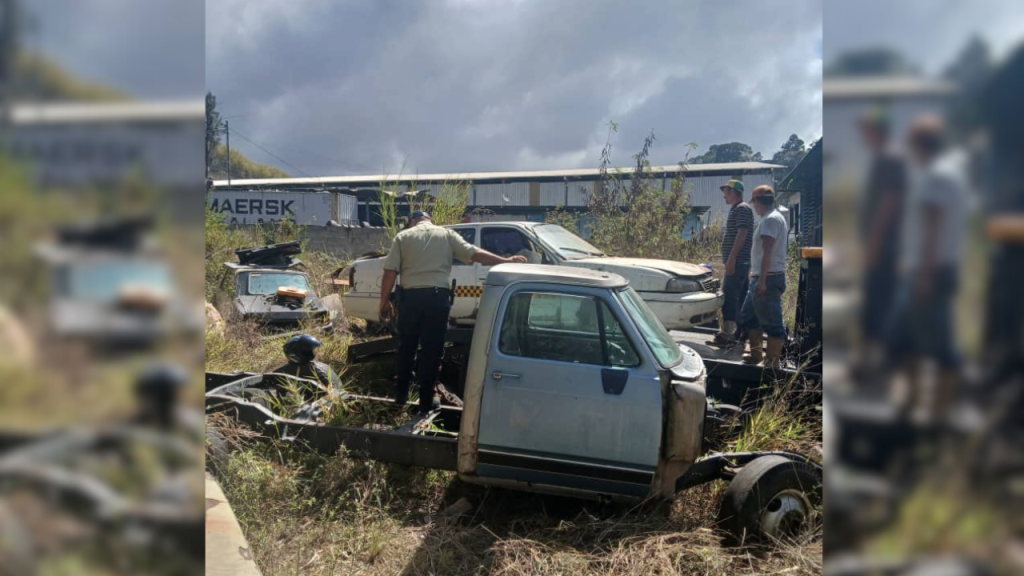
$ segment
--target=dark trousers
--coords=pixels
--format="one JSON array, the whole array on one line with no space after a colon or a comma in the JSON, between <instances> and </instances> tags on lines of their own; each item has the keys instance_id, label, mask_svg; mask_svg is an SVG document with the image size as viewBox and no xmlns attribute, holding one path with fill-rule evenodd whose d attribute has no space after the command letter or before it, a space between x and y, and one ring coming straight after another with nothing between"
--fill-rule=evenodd
<instances>
[{"instance_id":1,"label":"dark trousers","mask_svg":"<svg viewBox=\"0 0 1024 576\"><path fill-rule=\"evenodd\" d=\"M881 342L885 339L887 328L892 311L894 297L899 287L897 272L894 262L885 262L866 270L864 281L864 295L861 316L863 338L867 341L876 342Z\"/></svg>"},{"instance_id":2,"label":"dark trousers","mask_svg":"<svg viewBox=\"0 0 1024 576\"><path fill-rule=\"evenodd\" d=\"M399 343L397 355L397 378L395 394L396 403L405 404L408 399L409 387L412 376L414 358L418 358L417 372L419 387L419 404L421 409L428 410L432 408L434 382L437 378L443 355L446 331L450 309L449 290L444 288L403 289L398 308L398 321Z\"/></svg>"},{"instance_id":3,"label":"dark trousers","mask_svg":"<svg viewBox=\"0 0 1024 576\"><path fill-rule=\"evenodd\" d=\"M741 263L737 262L735 266L734 273L731 275L726 274L723 281L722 288L724 298L722 309L723 320L738 322L742 305L746 297L749 285L750 262Z\"/></svg>"}]
</instances>

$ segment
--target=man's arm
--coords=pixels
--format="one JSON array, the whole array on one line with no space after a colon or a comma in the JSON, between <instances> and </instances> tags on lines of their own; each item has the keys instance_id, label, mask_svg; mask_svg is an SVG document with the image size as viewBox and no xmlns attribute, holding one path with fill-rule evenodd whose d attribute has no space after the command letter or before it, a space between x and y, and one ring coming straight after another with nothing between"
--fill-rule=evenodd
<instances>
[{"instance_id":1,"label":"man's arm","mask_svg":"<svg viewBox=\"0 0 1024 576\"><path fill-rule=\"evenodd\" d=\"M383 274L379 310L379 314L381 322L388 322L393 314L393 306L390 300L390 297L396 282L398 274L395 270L391 270L385 269Z\"/></svg>"},{"instance_id":2,"label":"man's arm","mask_svg":"<svg viewBox=\"0 0 1024 576\"><path fill-rule=\"evenodd\" d=\"M390 297L396 282L398 272L401 268L401 260L400 235L395 238L384 262L384 271L382 279L382 285L379 308L379 317L381 322L389 322L394 314L394 308L391 302Z\"/></svg>"},{"instance_id":3,"label":"man's arm","mask_svg":"<svg viewBox=\"0 0 1024 576\"><path fill-rule=\"evenodd\" d=\"M528 260L523 256L517 255L507 258L502 257L482 249L480 249L471 256L470 261L488 266L490 266L507 263L524 263Z\"/></svg>"},{"instance_id":4,"label":"man's arm","mask_svg":"<svg viewBox=\"0 0 1024 576\"><path fill-rule=\"evenodd\" d=\"M761 270L759 278L759 284L764 284L771 267L772 250L777 238L766 235L762 235L762 240L763 252L761 266Z\"/></svg>"},{"instance_id":5,"label":"man's arm","mask_svg":"<svg viewBox=\"0 0 1024 576\"><path fill-rule=\"evenodd\" d=\"M737 232L735 240L727 261L727 270L729 274L733 274L730 268L734 270L737 257L741 250L749 233L749 228L740 228Z\"/></svg>"},{"instance_id":6,"label":"man's arm","mask_svg":"<svg viewBox=\"0 0 1024 576\"><path fill-rule=\"evenodd\" d=\"M882 243L884 238L885 232L889 227L899 207L899 200L892 194L886 194L881 204L879 217L874 220L868 239L868 245L867 260L869 264L876 262L882 249Z\"/></svg>"},{"instance_id":7,"label":"man's arm","mask_svg":"<svg viewBox=\"0 0 1024 576\"><path fill-rule=\"evenodd\" d=\"M919 276L918 295L923 298L928 298L930 286L937 264L939 237L941 225L945 212L941 206L934 204L925 205L925 215L924 224L925 230L923 251L921 265L921 272Z\"/></svg>"}]
</instances>

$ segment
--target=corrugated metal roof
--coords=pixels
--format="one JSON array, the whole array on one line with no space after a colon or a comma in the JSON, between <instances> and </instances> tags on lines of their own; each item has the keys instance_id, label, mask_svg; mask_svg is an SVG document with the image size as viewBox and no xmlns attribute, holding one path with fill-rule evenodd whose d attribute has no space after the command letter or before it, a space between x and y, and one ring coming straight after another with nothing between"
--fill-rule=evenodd
<instances>
[{"instance_id":1,"label":"corrugated metal roof","mask_svg":"<svg viewBox=\"0 0 1024 576\"><path fill-rule=\"evenodd\" d=\"M945 96L957 90L954 84L941 80L929 78L901 76L881 76L877 77L844 78L827 79L823 81L823 99L858 98L875 98L907 96Z\"/></svg>"},{"instance_id":2,"label":"corrugated metal roof","mask_svg":"<svg viewBox=\"0 0 1024 576\"><path fill-rule=\"evenodd\" d=\"M67 102L59 103L20 103L11 106L10 119L13 125L54 124L72 124L118 122L148 122L197 121L205 119L205 102L201 100L188 100L186 101L159 101L96 103Z\"/></svg>"},{"instance_id":3,"label":"corrugated metal roof","mask_svg":"<svg viewBox=\"0 0 1024 576\"><path fill-rule=\"evenodd\" d=\"M261 179L232 179L231 187L282 186L290 185L299 186L355 186L379 183L383 180L409 182L479 181L494 180L576 179L597 178L601 172L597 169L573 169L561 170L502 172L486 172L408 175L378 175L332 176L305 178ZM785 168L781 165L759 162L738 162L736 163L688 164L684 169L677 165L659 166L651 166L651 173L676 173L684 170L688 174L765 170ZM216 180L213 186L227 186L227 180ZM633 172L634 168L618 168L619 172L627 174Z\"/></svg>"}]
</instances>

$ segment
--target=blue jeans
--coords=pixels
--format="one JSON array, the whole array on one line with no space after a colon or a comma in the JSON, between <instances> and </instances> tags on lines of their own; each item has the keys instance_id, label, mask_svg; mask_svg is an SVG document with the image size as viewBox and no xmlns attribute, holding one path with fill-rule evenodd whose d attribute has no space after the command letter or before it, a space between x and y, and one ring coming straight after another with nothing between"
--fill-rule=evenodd
<instances>
[{"instance_id":1,"label":"blue jeans","mask_svg":"<svg viewBox=\"0 0 1024 576\"><path fill-rule=\"evenodd\" d=\"M922 299L915 293L916 283L921 275L917 272L907 274L898 287L886 336L887 351L892 362L898 362L913 358L932 358L944 369L957 369L961 361L955 345L954 300L957 290L958 271L954 266L940 268L927 280L931 288L928 299Z\"/></svg>"},{"instance_id":2,"label":"blue jeans","mask_svg":"<svg viewBox=\"0 0 1024 576\"><path fill-rule=\"evenodd\" d=\"M738 321L741 309L749 287L749 282L750 262L737 262L733 274L724 276L722 287L723 295L723 300L722 313L724 321Z\"/></svg>"},{"instance_id":3,"label":"blue jeans","mask_svg":"<svg viewBox=\"0 0 1024 576\"><path fill-rule=\"evenodd\" d=\"M782 296L786 287L785 274L774 274L766 277L766 293L760 297L756 293L756 287L759 279L756 275L751 277L748 291L740 313L739 328L746 330L761 328L769 337L786 337L787 334L783 319L782 302Z\"/></svg>"}]
</instances>

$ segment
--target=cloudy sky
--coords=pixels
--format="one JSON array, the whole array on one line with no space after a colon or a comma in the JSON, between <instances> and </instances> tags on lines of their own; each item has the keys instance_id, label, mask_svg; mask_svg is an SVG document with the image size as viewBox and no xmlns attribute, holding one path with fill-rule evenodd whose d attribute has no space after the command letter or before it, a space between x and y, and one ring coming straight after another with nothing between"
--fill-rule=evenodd
<instances>
[{"instance_id":1,"label":"cloudy sky","mask_svg":"<svg viewBox=\"0 0 1024 576\"><path fill-rule=\"evenodd\" d=\"M47 55L82 78L114 87L143 98L181 98L202 96L204 88L204 0L20 0L24 13L22 39L27 46Z\"/></svg>"},{"instance_id":2,"label":"cloudy sky","mask_svg":"<svg viewBox=\"0 0 1024 576\"><path fill-rule=\"evenodd\" d=\"M1018 0L885 0L830 1L824 14L824 59L827 65L838 55L848 50L866 47L883 46L893 48L927 73L934 73L942 70L959 54L972 35L978 35L989 43L995 57L1000 58L1024 38L1024 5Z\"/></svg>"},{"instance_id":3,"label":"cloudy sky","mask_svg":"<svg viewBox=\"0 0 1024 576\"><path fill-rule=\"evenodd\" d=\"M232 142L254 159L280 166L295 175L358 174L399 171L404 162L406 173L597 167L609 120L619 123L613 141L617 160L626 163L652 128L658 138L650 159L658 164L681 161L688 143L746 142L769 157L792 132L808 140L820 135L822 13L819 0L793 0L782 4L757 0L681 3L676 2L444 0L426 2L309 0L211 0L206 7L206 80L232 125ZM284 164L246 141L243 136L288 162Z\"/></svg>"},{"instance_id":4,"label":"cloudy sky","mask_svg":"<svg viewBox=\"0 0 1024 576\"><path fill-rule=\"evenodd\" d=\"M656 163L676 163L686 152L686 144L745 141L769 157L793 131L807 140L821 135L821 63L850 48L878 45L894 46L930 72L946 65L973 32L980 32L1002 55L1024 34L1024 11L1017 0L870 0L829 2L823 15L820 0L700 2L646 2L510 0L208 0L22 0L30 15L25 41L82 76L148 98L199 97L207 87L217 95L233 129L232 144L254 158L298 174L361 174L381 171L442 172L595 166L611 119L621 128L613 138L617 162L626 163L652 128L658 139L651 158Z\"/></svg>"}]
</instances>

